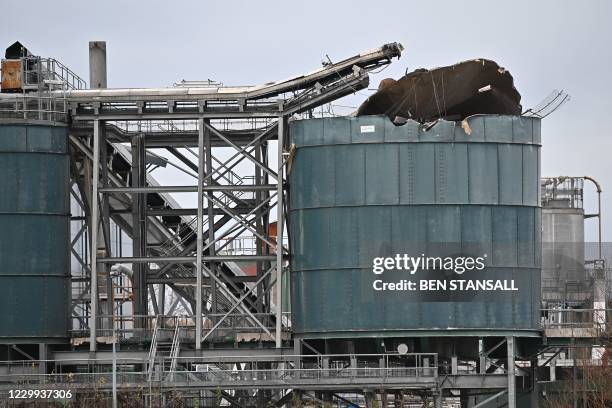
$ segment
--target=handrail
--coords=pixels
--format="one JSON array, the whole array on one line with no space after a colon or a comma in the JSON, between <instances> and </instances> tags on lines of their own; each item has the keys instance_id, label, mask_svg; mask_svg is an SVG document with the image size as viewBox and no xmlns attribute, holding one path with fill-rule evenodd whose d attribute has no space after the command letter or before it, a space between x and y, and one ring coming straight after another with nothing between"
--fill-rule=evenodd
<instances>
[{"instance_id":1,"label":"handrail","mask_svg":"<svg viewBox=\"0 0 612 408\"><path fill-rule=\"evenodd\" d=\"M180 348L180 327L181 326L177 325L174 333L171 350L170 356L171 360L170 369L171 374L170 375L170 381L174 381L174 372L176 371L177 363L177 359L179 354Z\"/></svg>"},{"instance_id":2,"label":"handrail","mask_svg":"<svg viewBox=\"0 0 612 408\"><path fill-rule=\"evenodd\" d=\"M44 85L52 85L51 83L45 83L45 81L60 81L63 85L62 90L78 90L87 88L86 82L75 73L59 61L53 58L42 58L38 56L23 57L23 77L25 87L39 89L44 88ZM52 86L48 87L52 90Z\"/></svg>"},{"instance_id":3,"label":"handrail","mask_svg":"<svg viewBox=\"0 0 612 408\"><path fill-rule=\"evenodd\" d=\"M149 381L151 380L153 373L154 366L157 349L158 325L159 319L155 319L155 324L153 332L153 336L151 342L150 349L148 357L148 371Z\"/></svg>"}]
</instances>

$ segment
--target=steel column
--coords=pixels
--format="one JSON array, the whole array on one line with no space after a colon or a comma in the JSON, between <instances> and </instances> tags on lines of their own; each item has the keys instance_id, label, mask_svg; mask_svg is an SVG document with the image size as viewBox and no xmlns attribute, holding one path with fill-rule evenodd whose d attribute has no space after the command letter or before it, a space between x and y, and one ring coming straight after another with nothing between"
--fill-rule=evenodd
<instances>
[{"instance_id":1,"label":"steel column","mask_svg":"<svg viewBox=\"0 0 612 408\"><path fill-rule=\"evenodd\" d=\"M110 207L108 195L102 195L98 198L101 211L101 233L98 241L102 256L107 257L112 257L110 219ZM105 300L100 300L100 312L104 315L111 315L114 307L111 294L112 290L112 281L109 273L109 267L106 265L100 265L98 269L102 275L102 279L106 281L106 285L99 289L98 293L99 297L101 291L104 296L100 296ZM108 159L105 126L100 126L100 166L102 171L100 181L103 188L109 186ZM106 322L101 322L102 329L109 329Z\"/></svg>"},{"instance_id":2,"label":"steel column","mask_svg":"<svg viewBox=\"0 0 612 408\"><path fill-rule=\"evenodd\" d=\"M209 120L205 119L204 123L206 127L203 129L204 135L204 146L206 153L205 162L206 170L206 174L211 174L213 169L213 160L211 138L210 132L208 128L209 124ZM207 209L208 231L208 243L213 242L215 238L214 209L214 194L210 189L207 193ZM214 280L211 284L211 312L216 315L217 312L217 284ZM209 261L209 268L212 274L216 274L217 266L214 261ZM208 248L208 255L214 257L216 254L215 245L210 245ZM206 184L212 185L213 181L212 178Z\"/></svg>"},{"instance_id":3,"label":"steel column","mask_svg":"<svg viewBox=\"0 0 612 408\"><path fill-rule=\"evenodd\" d=\"M283 216L284 212L283 201L283 163L285 120L284 116L280 116L278 120L278 147L277 196L277 229L276 252L276 342L276 347L281 349L282 345L282 266L283 258L282 260L283 248L282 244L283 236Z\"/></svg>"},{"instance_id":4,"label":"steel column","mask_svg":"<svg viewBox=\"0 0 612 408\"><path fill-rule=\"evenodd\" d=\"M204 156L203 152L204 148L204 119L198 119L198 197L197 218L196 222L197 236L196 261L196 323L196 342L195 346L197 350L201 349L202 335L202 274L203 230L203 188Z\"/></svg>"},{"instance_id":5,"label":"steel column","mask_svg":"<svg viewBox=\"0 0 612 408\"><path fill-rule=\"evenodd\" d=\"M146 220L144 212L146 208L146 195L134 193L132 196L132 220L133 240L132 244L134 257L146 257L146 239L147 233L145 224ZM145 166L146 156L143 135L140 134L132 138L132 165L131 182L133 188L141 188L145 186ZM146 315L148 312L148 297L146 281L146 272L147 266L140 264L133 264L134 278L133 287L135 302L135 307L134 314L139 315Z\"/></svg>"},{"instance_id":6,"label":"steel column","mask_svg":"<svg viewBox=\"0 0 612 408\"><path fill-rule=\"evenodd\" d=\"M97 300L98 296L97 291L97 249L98 227L98 192L99 170L100 140L100 134L102 123L98 120L94 120L93 131L93 149L92 172L92 192L90 205L91 205L91 263L90 267L91 271L90 276L90 348L91 353L96 351L97 308Z\"/></svg>"},{"instance_id":7,"label":"steel column","mask_svg":"<svg viewBox=\"0 0 612 408\"><path fill-rule=\"evenodd\" d=\"M507 366L508 388L508 408L516 408L516 393L515 360L515 338L510 335L507 339Z\"/></svg>"},{"instance_id":8,"label":"steel column","mask_svg":"<svg viewBox=\"0 0 612 408\"><path fill-rule=\"evenodd\" d=\"M256 305L255 304L257 313L262 313L264 304L262 294L264 290L264 282L260 282L259 279L263 273L263 263L258 261L256 264L256 275L258 279ZM269 237L269 231L263 229L263 217L261 209L258 209L255 214L255 230L261 235ZM256 165L254 169L255 173L255 185L259 185L262 184L262 170L258 167ZM264 244L257 241L256 238L255 250L257 255L262 255L265 251ZM262 158L260 145L258 142L255 146L255 159L261 161ZM261 192L255 192L255 204L257 207L262 200Z\"/></svg>"}]
</instances>

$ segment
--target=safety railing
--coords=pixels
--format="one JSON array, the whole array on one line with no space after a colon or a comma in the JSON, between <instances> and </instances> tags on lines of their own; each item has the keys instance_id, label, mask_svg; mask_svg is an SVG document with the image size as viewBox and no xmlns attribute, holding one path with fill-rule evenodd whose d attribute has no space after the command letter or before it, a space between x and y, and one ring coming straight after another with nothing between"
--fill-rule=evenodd
<instances>
[{"instance_id":1,"label":"safety railing","mask_svg":"<svg viewBox=\"0 0 612 408\"><path fill-rule=\"evenodd\" d=\"M170 120L153 120L131 121L112 121L111 123L126 132L145 133L178 133L197 132L198 128L198 121L186 119L174 119ZM231 130L264 130L272 124L274 120L267 118L248 118L243 119L219 119L211 120L211 125L222 131Z\"/></svg>"},{"instance_id":2,"label":"safety railing","mask_svg":"<svg viewBox=\"0 0 612 408\"><path fill-rule=\"evenodd\" d=\"M418 368L347 368L339 370L335 369L278 369L256 370L223 370L202 372L192 371L156 372L150 380L147 372L117 372L116 377L118 388L134 386L151 382L165 384L166 387L195 386L213 387L247 383L251 385L261 385L275 383L298 385L302 382L309 383L332 379L343 380L337 382L350 382L354 379L369 379L383 382L387 379L422 380L434 382L437 378L437 368L433 367L429 368L422 367ZM0 374L0 389L7 389L17 386L21 388L32 387L38 387L42 384L47 384L46 388L91 388L110 389L112 382L112 373L67 373L65 374Z\"/></svg>"},{"instance_id":3,"label":"safety railing","mask_svg":"<svg viewBox=\"0 0 612 408\"><path fill-rule=\"evenodd\" d=\"M10 97L0 98L0 119L12 119L35 120L58 122L64 123L68 121L68 102L66 98L59 96L43 96L23 93L25 94L10 94Z\"/></svg>"},{"instance_id":4,"label":"safety railing","mask_svg":"<svg viewBox=\"0 0 612 408\"><path fill-rule=\"evenodd\" d=\"M253 235L247 235L243 236L223 238L218 240L219 245L218 246L220 249L216 252L221 255L255 255L257 252L257 246L258 244L262 246L267 245L259 238ZM286 235L283 238L283 246L288 247L288 239ZM269 237L267 238L275 242L276 236ZM275 247L270 248L271 253L275 253Z\"/></svg>"},{"instance_id":5,"label":"safety railing","mask_svg":"<svg viewBox=\"0 0 612 408\"><path fill-rule=\"evenodd\" d=\"M72 71L60 62L52 58L43 58L36 56L22 58L23 74L23 89L47 89L51 90L59 88L60 90L77 89L85 89L87 85L85 81Z\"/></svg>"},{"instance_id":6,"label":"safety railing","mask_svg":"<svg viewBox=\"0 0 612 408\"><path fill-rule=\"evenodd\" d=\"M542 202L546 204L551 201L557 201L562 200L568 203L570 208L583 208L583 196L584 182L583 178L573 177L557 177L553 178L549 177L545 177L541 179L541 188Z\"/></svg>"},{"instance_id":7,"label":"safety railing","mask_svg":"<svg viewBox=\"0 0 612 408\"><path fill-rule=\"evenodd\" d=\"M178 369L155 371L152 376L146 371L117 371L117 383L120 387L132 384L139 384L155 382L169 387L188 386L206 386L210 387L244 383L255 385L269 383L288 384L310 383L325 380L343 382L352 382L356 379L370 379L382 382L393 379L407 381L434 381L438 376L438 355L434 353L408 353L403 355L395 354L348 355L327 355L314 357L318 362L314 366L304 367L295 366L293 362L312 360L313 356L288 355L282 357L283 368L248 369L240 370L226 368L232 366L231 361L249 361L250 356L204 357L176 358ZM33 386L44 384L60 388L65 385L76 388L80 385L91 387L110 388L112 380L112 373L105 371L81 373L77 372L60 372L48 374L39 372L41 366L65 367L54 360L28 361L0 361L0 366L7 368L0 376L0 389L16 385L25 386ZM136 359L116 358L117 367L130 367L143 361ZM279 362L279 355L257 356L257 361ZM346 361L346 365L339 365L335 367L323 367L323 361L342 361ZM90 364L91 360L71 360L69 365ZM379 366L360 367L367 361L373 362ZM168 363L159 367L172 367Z\"/></svg>"},{"instance_id":8,"label":"safety railing","mask_svg":"<svg viewBox=\"0 0 612 408\"><path fill-rule=\"evenodd\" d=\"M172 373L175 383L182 383L198 385L208 383L213 385L220 384L243 383L278 383L297 384L301 381L319 381L332 378L341 379L353 379L353 378L382 380L386 378L425 378L433 380L437 377L437 367L410 367L378 368L348 368L339 369L324 369L320 368L306 369L277 369L255 370L227 370L193 371L177 371Z\"/></svg>"},{"instance_id":9,"label":"safety railing","mask_svg":"<svg viewBox=\"0 0 612 408\"><path fill-rule=\"evenodd\" d=\"M97 337L106 338L108 342L112 342L115 336L118 342L149 340L154 338L156 324L158 329L157 340L171 341L174 335L177 326L181 328L180 333L181 342L195 341L195 319L193 315L175 316L149 315L145 316L133 315L123 315L119 316L98 316L97 321ZM204 314L202 331L205 336L214 326L218 322L223 319L220 324L215 330L220 337L233 333L247 332L257 334L265 333L262 327L249 316L244 314L217 314ZM275 329L275 313L253 313L252 316L256 318L269 332L273 333ZM89 336L89 328L71 330L71 338L85 338ZM283 321L290 321L291 312L283 312ZM283 331L289 331L289 327L283 326Z\"/></svg>"},{"instance_id":10,"label":"safety railing","mask_svg":"<svg viewBox=\"0 0 612 408\"><path fill-rule=\"evenodd\" d=\"M541 312L541 321L543 329L589 329L599 336L604 337L612 338L612 324L610 320L612 317L612 309L543 309Z\"/></svg>"}]
</instances>

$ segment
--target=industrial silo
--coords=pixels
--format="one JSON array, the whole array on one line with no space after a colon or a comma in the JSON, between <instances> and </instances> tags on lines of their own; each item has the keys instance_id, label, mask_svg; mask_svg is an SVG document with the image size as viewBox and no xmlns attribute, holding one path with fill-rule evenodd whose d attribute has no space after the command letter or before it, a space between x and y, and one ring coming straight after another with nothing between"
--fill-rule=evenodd
<instances>
[{"instance_id":1,"label":"industrial silo","mask_svg":"<svg viewBox=\"0 0 612 408\"><path fill-rule=\"evenodd\" d=\"M69 222L69 165L67 127L47 124L41 125L29 123L5 123L0 124L0 235L0 309L0 343L43 343L64 341L68 338L69 307L70 303Z\"/></svg>"},{"instance_id":2,"label":"industrial silo","mask_svg":"<svg viewBox=\"0 0 612 408\"><path fill-rule=\"evenodd\" d=\"M289 177L290 206L289 225L292 253L291 273L293 329L297 338L339 338L449 335L489 335L537 336L539 329L541 246L540 169L540 119L500 115L474 115L461 122L439 120L434 124L421 124L412 120L399 127L383 116L344 117L293 121L290 126L291 140L296 149ZM482 258L485 267L459 273L456 269L436 266L411 273L404 267L392 267L379 274L373 272L374 258L392 258L399 255L439 258ZM512 286L489 290L450 290L450 280L512 282ZM448 288L414 290L398 289L402 280L419 284L421 280L440 282ZM387 290L375 290L376 281L387 284Z\"/></svg>"},{"instance_id":3,"label":"industrial silo","mask_svg":"<svg viewBox=\"0 0 612 408\"><path fill-rule=\"evenodd\" d=\"M583 180L579 178L558 177L542 179L542 299L546 307L558 307L570 304L574 306L582 304L591 297L592 290L587 283L587 276L585 266L584 224L585 216L583 206Z\"/></svg>"}]
</instances>

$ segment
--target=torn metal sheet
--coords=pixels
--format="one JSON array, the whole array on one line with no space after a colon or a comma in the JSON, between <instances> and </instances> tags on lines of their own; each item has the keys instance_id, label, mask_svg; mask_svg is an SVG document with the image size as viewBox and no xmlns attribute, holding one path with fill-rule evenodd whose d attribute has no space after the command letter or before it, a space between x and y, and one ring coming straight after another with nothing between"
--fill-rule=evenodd
<instances>
[{"instance_id":1,"label":"torn metal sheet","mask_svg":"<svg viewBox=\"0 0 612 408\"><path fill-rule=\"evenodd\" d=\"M513 78L509 72L492 60L476 59L430 70L419 69L407 74L398 80L388 78L381 81L377 92L370 96L358 109L357 116L370 115L385 115L395 122L400 122L411 119L421 122L428 122L441 118L448 120L460 121L473 114L497 114L520 115L522 110L520 103L521 96L514 86Z\"/></svg>"}]
</instances>

